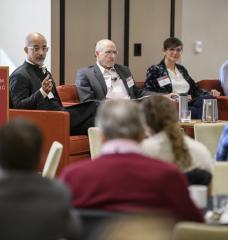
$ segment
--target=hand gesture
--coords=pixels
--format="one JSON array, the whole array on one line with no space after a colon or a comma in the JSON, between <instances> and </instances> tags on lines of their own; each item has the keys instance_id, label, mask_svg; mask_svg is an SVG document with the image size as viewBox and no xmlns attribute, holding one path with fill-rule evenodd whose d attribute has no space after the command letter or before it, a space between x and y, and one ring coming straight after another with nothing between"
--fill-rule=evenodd
<instances>
[{"instance_id":1,"label":"hand gesture","mask_svg":"<svg viewBox=\"0 0 228 240\"><path fill-rule=\"evenodd\" d=\"M50 78L50 77L49 73L46 78L42 81L42 88L48 95L49 91L50 93L53 87L52 80L48 78Z\"/></svg>"}]
</instances>

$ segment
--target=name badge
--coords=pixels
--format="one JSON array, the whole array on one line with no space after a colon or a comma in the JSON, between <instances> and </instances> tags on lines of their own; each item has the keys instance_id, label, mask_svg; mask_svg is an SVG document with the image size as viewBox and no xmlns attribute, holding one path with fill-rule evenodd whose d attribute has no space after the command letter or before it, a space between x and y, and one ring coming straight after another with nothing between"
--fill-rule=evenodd
<instances>
[{"instance_id":1,"label":"name badge","mask_svg":"<svg viewBox=\"0 0 228 240\"><path fill-rule=\"evenodd\" d=\"M163 76L165 77L161 77L157 79L158 83L160 87L167 86L165 85L171 84L171 82L168 76Z\"/></svg>"},{"instance_id":2,"label":"name badge","mask_svg":"<svg viewBox=\"0 0 228 240\"><path fill-rule=\"evenodd\" d=\"M47 99L53 99L54 97L53 93L51 92L49 92L47 97L49 98Z\"/></svg>"},{"instance_id":3,"label":"name badge","mask_svg":"<svg viewBox=\"0 0 228 240\"><path fill-rule=\"evenodd\" d=\"M130 77L129 77L126 79L128 87L131 88L133 85L134 87L134 81L131 75Z\"/></svg>"}]
</instances>

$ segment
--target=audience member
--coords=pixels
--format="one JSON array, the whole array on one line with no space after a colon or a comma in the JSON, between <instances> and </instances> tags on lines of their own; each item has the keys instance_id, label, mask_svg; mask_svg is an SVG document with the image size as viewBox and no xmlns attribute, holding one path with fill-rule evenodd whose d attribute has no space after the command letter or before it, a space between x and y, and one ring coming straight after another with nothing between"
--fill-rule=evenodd
<instances>
[{"instance_id":1,"label":"audience member","mask_svg":"<svg viewBox=\"0 0 228 240\"><path fill-rule=\"evenodd\" d=\"M157 65L153 65L149 67L146 74L145 87L146 90L162 93L170 99L174 101L178 101L179 94L184 94L188 95L189 102L188 103L189 109L192 113L192 118L197 119L202 118L202 105L203 99L208 98L213 98L214 96L218 96L221 94L217 90L213 89L210 94L205 92L198 87L194 81L190 76L185 68L181 65L176 63L180 58L183 50L183 44L179 39L171 37L165 40L163 44L163 49L164 57L162 61Z\"/></svg>"},{"instance_id":2,"label":"audience member","mask_svg":"<svg viewBox=\"0 0 228 240\"><path fill-rule=\"evenodd\" d=\"M210 182L213 163L214 161L208 149L201 143L183 134L183 132L178 124L178 118L177 114L175 104L167 98L161 95L159 96L151 96L144 100L142 104L143 111L145 115L146 126L147 126L150 134L151 135L142 142L142 146L143 152L149 156L163 160L168 162L172 162L176 164L183 172L188 172L195 169L202 169L208 171L195 171L196 174L204 174L200 178L198 183L195 182L194 177L189 181L198 184L207 184Z\"/></svg>"},{"instance_id":3,"label":"audience member","mask_svg":"<svg viewBox=\"0 0 228 240\"><path fill-rule=\"evenodd\" d=\"M224 62L220 69L219 74L219 76L222 88L225 95L228 96L228 61L227 61L225 62Z\"/></svg>"},{"instance_id":4,"label":"audience member","mask_svg":"<svg viewBox=\"0 0 228 240\"><path fill-rule=\"evenodd\" d=\"M48 50L46 39L41 33L31 33L26 37L24 50L27 55L27 60L10 75L10 95L12 107L19 109L29 109L66 111L70 113L70 131L71 135L80 134L87 134L87 129L92 126L94 126L94 120L97 104L94 102L90 102L66 108L63 107L50 72L46 68L43 64Z\"/></svg>"},{"instance_id":5,"label":"audience member","mask_svg":"<svg viewBox=\"0 0 228 240\"><path fill-rule=\"evenodd\" d=\"M70 195L69 190L58 181L45 178L35 172L41 156L42 140L41 131L30 122L22 119L17 119L7 123L0 128L0 210L1 222L0 233L1 239L8 239L12 240L16 239L31 240L59 239L62 237L71 237L75 240L79 233L79 224L78 219L74 218L70 211Z\"/></svg>"},{"instance_id":6,"label":"audience member","mask_svg":"<svg viewBox=\"0 0 228 240\"><path fill-rule=\"evenodd\" d=\"M215 155L217 161L228 161L228 125L226 125L224 129L223 133L220 138L217 149L216 153L216 157Z\"/></svg>"},{"instance_id":7,"label":"audience member","mask_svg":"<svg viewBox=\"0 0 228 240\"><path fill-rule=\"evenodd\" d=\"M97 61L95 65L87 68L83 68L78 71L76 79L76 83L80 100L81 102L85 102L91 100L99 100L118 98L130 99L131 98L133 99L141 97L149 93L137 88L131 73L128 67L122 65L116 64L117 49L115 44L110 40L104 39L97 42L95 49L95 54Z\"/></svg>"},{"instance_id":8,"label":"audience member","mask_svg":"<svg viewBox=\"0 0 228 240\"><path fill-rule=\"evenodd\" d=\"M129 100L110 100L100 106L96 120L97 126L101 129L103 141L102 151L102 155L92 161L85 161L66 167L62 173L61 178L70 188L73 194L73 205L78 208L82 208L97 209L111 211L136 212L160 212L170 214L177 220L181 220L202 221L202 216L189 197L186 178L178 169L175 165L164 162L144 156L140 152L139 142L144 138L144 129L138 104Z\"/></svg>"}]
</instances>

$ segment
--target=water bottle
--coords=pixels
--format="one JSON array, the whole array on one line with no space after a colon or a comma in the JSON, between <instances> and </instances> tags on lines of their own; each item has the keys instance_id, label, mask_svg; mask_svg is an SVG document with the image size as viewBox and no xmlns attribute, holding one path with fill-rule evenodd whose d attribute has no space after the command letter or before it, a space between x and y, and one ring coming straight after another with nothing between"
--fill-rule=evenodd
<instances>
[{"instance_id":1,"label":"water bottle","mask_svg":"<svg viewBox=\"0 0 228 240\"><path fill-rule=\"evenodd\" d=\"M188 109L188 103L187 94L180 94L179 97L179 120L181 121L182 112L186 112Z\"/></svg>"}]
</instances>

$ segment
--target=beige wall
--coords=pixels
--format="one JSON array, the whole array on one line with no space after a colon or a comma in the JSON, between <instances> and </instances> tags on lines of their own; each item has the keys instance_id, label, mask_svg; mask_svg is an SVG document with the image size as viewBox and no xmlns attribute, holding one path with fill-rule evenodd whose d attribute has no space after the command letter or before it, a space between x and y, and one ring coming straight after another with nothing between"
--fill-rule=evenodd
<instances>
[{"instance_id":1,"label":"beige wall","mask_svg":"<svg viewBox=\"0 0 228 240\"><path fill-rule=\"evenodd\" d=\"M196 80L208 78L218 78L218 71L221 64L227 59L228 53L227 41L228 37L227 18L228 0L176 0L176 5L175 32L176 36L182 39L184 44L184 50L181 62L188 69L191 76ZM150 65L158 63L162 57L161 49L163 40L169 36L170 26L170 1L166 0L130 0L130 34L129 57L129 65L135 79L144 81L146 70ZM95 42L99 39L107 37L108 0L66 0L66 83L74 84L75 80L76 70L81 67L94 64L95 60L93 55ZM118 62L123 65L124 27L124 0L112 0L112 40L115 41L119 51ZM52 36L54 40L52 49L56 49L52 56L54 74L58 75L59 65L57 52L59 55L58 46L58 26L57 16L59 12L58 7L52 8L52 12L57 12L52 17ZM142 43L142 57L133 57L133 43ZM203 52L199 54L194 53L194 42L200 39L203 43ZM52 0L52 2L58 5L59 0Z\"/></svg>"},{"instance_id":2,"label":"beige wall","mask_svg":"<svg viewBox=\"0 0 228 240\"><path fill-rule=\"evenodd\" d=\"M94 56L94 48L97 41L103 38L107 38L108 32L108 1L106 0L66 0L66 31L65 44L66 48L65 57L65 82L68 83L75 84L76 72L79 68L87 66L94 64L96 60Z\"/></svg>"},{"instance_id":3,"label":"beige wall","mask_svg":"<svg viewBox=\"0 0 228 240\"><path fill-rule=\"evenodd\" d=\"M218 78L218 74L220 66L224 61L228 59L228 29L227 25L228 17L227 13L228 7L228 0L216 0L218 1L210 0L183 0L182 11L182 39L184 43L184 50L182 59L182 63L186 66L192 76L196 80L205 79L209 79ZM198 40L203 41L203 49L202 53L198 54L194 52L194 42Z\"/></svg>"},{"instance_id":4,"label":"beige wall","mask_svg":"<svg viewBox=\"0 0 228 240\"><path fill-rule=\"evenodd\" d=\"M58 0L51 0L51 32L52 42L51 46L52 50L51 55L51 62L52 68L51 66L52 74L53 78L54 78L56 83L59 84L59 76L60 58L60 43L59 39L60 33L60 29L59 25L60 17L59 13L60 11L60 1Z\"/></svg>"},{"instance_id":5,"label":"beige wall","mask_svg":"<svg viewBox=\"0 0 228 240\"><path fill-rule=\"evenodd\" d=\"M131 70L135 80L145 80L145 76L147 68L153 64L157 64L161 60L162 56L162 43L165 38L169 37L170 27L170 1L164 0L140 0L140 5L138 0L130 0L130 33L129 56L129 66ZM142 56L133 56L133 51L134 43L142 43Z\"/></svg>"},{"instance_id":6,"label":"beige wall","mask_svg":"<svg viewBox=\"0 0 228 240\"><path fill-rule=\"evenodd\" d=\"M111 38L115 43L118 49L118 53L117 60L119 64L123 64L124 62L124 23L124 0L112 0L112 17L111 22L112 20L111 31Z\"/></svg>"},{"instance_id":7,"label":"beige wall","mask_svg":"<svg viewBox=\"0 0 228 240\"><path fill-rule=\"evenodd\" d=\"M21 65L25 59L24 46L25 38L29 33L34 32L39 32L45 35L47 39L49 45L51 45L51 36L50 32L51 26L51 0L41 0L38 2L35 0L0 0L0 31L1 35L0 40L0 48L3 48L7 54L14 63L17 66ZM51 53L49 52L46 59L45 63L50 70L50 57Z\"/></svg>"},{"instance_id":8,"label":"beige wall","mask_svg":"<svg viewBox=\"0 0 228 240\"><path fill-rule=\"evenodd\" d=\"M184 49L182 61L194 79L213 78L218 78L218 71L220 66L228 57L228 48L227 41L228 37L227 18L228 0L176 0L176 24L175 28L176 36L181 38L184 43ZM25 57L23 50L25 37L29 32L38 31L42 33L47 37L48 43L51 47L51 51L47 55L46 63L49 68L51 55L51 69L54 77L58 83L59 77L59 0L41 0L38 5L34 0L0 0L0 7L1 11L0 20L0 30L2 34L0 40L0 47L4 48L14 62L17 66L21 64ZM107 37L108 0L66 0L66 83L74 84L76 72L78 68L94 64L95 60L93 55L95 42L100 39ZM136 80L144 80L146 70L151 64L155 64L162 58L161 49L162 41L169 35L170 7L170 1L166 0L130 0L130 30L129 61L130 67ZM123 64L124 28L124 0L112 0L112 38L116 43L119 51L118 62ZM142 43L142 57L133 57L133 43ZM200 39L203 43L203 52L199 54L194 53L194 42Z\"/></svg>"}]
</instances>

